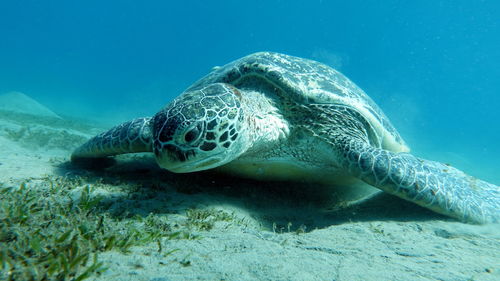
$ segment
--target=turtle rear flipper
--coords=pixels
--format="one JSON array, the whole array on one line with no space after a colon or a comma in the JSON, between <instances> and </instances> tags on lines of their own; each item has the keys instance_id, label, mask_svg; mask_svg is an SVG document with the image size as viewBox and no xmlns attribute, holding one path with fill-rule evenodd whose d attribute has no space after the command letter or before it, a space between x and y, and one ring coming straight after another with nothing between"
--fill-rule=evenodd
<instances>
[{"instance_id":1,"label":"turtle rear flipper","mask_svg":"<svg viewBox=\"0 0 500 281\"><path fill-rule=\"evenodd\" d=\"M152 147L151 118L139 118L121 124L111 129L92 138L74 151L71 156L71 161L74 163L86 166L95 166L93 165L99 162L106 163L110 161L107 161L102 162L102 158L107 159L108 156L112 156L120 154L144 152L152 152ZM107 164L102 165L107 166Z\"/></svg>"},{"instance_id":2,"label":"turtle rear flipper","mask_svg":"<svg viewBox=\"0 0 500 281\"><path fill-rule=\"evenodd\" d=\"M448 165L437 162L421 159L407 153L396 153L372 147L360 141L353 141L344 148L345 165L353 175L382 190L442 214L454 217L464 222L479 223L500 223L500 187L470 176L459 170Z\"/></svg>"}]
</instances>

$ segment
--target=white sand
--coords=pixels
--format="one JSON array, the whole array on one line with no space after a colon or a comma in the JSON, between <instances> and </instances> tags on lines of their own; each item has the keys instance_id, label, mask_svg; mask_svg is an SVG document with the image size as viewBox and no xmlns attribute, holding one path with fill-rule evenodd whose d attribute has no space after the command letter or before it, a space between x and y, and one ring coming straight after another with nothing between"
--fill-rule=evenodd
<instances>
[{"instance_id":1,"label":"white sand","mask_svg":"<svg viewBox=\"0 0 500 281\"><path fill-rule=\"evenodd\" d=\"M105 252L98 256L110 268L95 280L136 280L159 281L194 280L500 280L500 227L496 225L479 226L463 224L436 214L391 196L380 196L356 207L336 212L325 212L315 204L316 196L274 184L242 180L208 173L177 175L157 169L150 158L131 161L119 161L117 165L106 170L106 176L111 180L114 191L101 187L97 190L102 194L125 194L124 184L137 181L154 196L136 201L128 198L130 213L146 215L151 213L172 223L185 221L187 208L220 210L233 214L234 220L216 222L214 228L208 231L190 230L198 239L162 240L163 253L158 253L158 244L132 248L132 253ZM25 136L14 142L8 131L19 131L24 125L13 119L0 119L0 182L14 184L30 178L38 178L44 175L62 175L76 172L66 162L71 152L47 144L41 147L33 146ZM32 123L27 125L34 129L61 131L63 129ZM90 137L89 133L67 129L68 135L75 136L83 135ZM91 176L101 177L104 173L80 171ZM175 249L169 256L164 254ZM161 184L159 189L151 188Z\"/></svg>"}]
</instances>

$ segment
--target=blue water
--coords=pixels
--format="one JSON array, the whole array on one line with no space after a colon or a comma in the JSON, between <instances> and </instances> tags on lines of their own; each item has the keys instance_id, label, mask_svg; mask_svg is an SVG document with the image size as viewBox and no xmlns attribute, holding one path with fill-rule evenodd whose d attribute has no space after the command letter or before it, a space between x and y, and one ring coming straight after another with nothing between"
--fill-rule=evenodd
<instances>
[{"instance_id":1,"label":"blue water","mask_svg":"<svg viewBox=\"0 0 500 281\"><path fill-rule=\"evenodd\" d=\"M211 69L252 52L268 50L319 60L339 69L367 92L385 111L416 153L421 156L454 164L476 176L500 184L500 116L500 1L450 1L393 1L369 0L343 1L270 1L19 1L0 2L0 92L22 91L61 114L118 122L138 116L150 115Z\"/></svg>"}]
</instances>

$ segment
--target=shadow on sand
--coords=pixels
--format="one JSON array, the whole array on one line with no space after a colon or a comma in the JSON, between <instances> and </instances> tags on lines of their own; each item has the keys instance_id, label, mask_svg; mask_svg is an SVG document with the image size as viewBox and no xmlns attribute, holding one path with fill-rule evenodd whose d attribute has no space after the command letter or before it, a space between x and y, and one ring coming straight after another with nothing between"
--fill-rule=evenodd
<instances>
[{"instance_id":1,"label":"shadow on sand","mask_svg":"<svg viewBox=\"0 0 500 281\"><path fill-rule=\"evenodd\" d=\"M109 198L104 198L108 204L131 198L152 200L156 197L171 198L166 207L159 210L154 204L142 206L138 215L146 215L150 213L183 213L188 209L197 206L207 206L224 205L243 210L267 229L286 228L291 231L299 229L306 231L352 222L393 221L406 222L411 221L452 220L414 204L382 192L358 204L340 208L340 207L331 208L330 204L332 197L331 190L322 186L302 183L284 182L265 182L235 177L210 171L184 174L176 174L160 169L151 157L124 157L116 162L107 160L97 169L89 170L78 167L69 162L61 164L57 171L60 176L83 176L88 184L96 181L115 186L126 194L122 198L114 196ZM130 193L139 193L144 196L131 196Z\"/></svg>"}]
</instances>

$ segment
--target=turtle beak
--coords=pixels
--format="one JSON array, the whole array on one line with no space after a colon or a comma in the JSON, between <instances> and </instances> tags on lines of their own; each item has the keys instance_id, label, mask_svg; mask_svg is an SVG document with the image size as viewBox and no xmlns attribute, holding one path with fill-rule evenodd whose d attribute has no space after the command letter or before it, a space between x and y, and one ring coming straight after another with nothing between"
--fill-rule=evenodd
<instances>
[{"instance_id":1,"label":"turtle beak","mask_svg":"<svg viewBox=\"0 0 500 281\"><path fill-rule=\"evenodd\" d=\"M183 150L176 146L171 144L167 144L160 149L155 150L156 158L159 165L164 168L173 172L177 172L181 166L185 166L186 161L190 158L194 157L196 154L194 150Z\"/></svg>"},{"instance_id":2,"label":"turtle beak","mask_svg":"<svg viewBox=\"0 0 500 281\"><path fill-rule=\"evenodd\" d=\"M156 159L159 166L172 172L177 173L185 173L205 170L213 168L220 166L224 158L223 153L219 153L198 159L196 159L196 156L200 156L193 150L183 150L178 147L174 145L168 144L163 147L162 151L156 154Z\"/></svg>"},{"instance_id":3,"label":"turtle beak","mask_svg":"<svg viewBox=\"0 0 500 281\"><path fill-rule=\"evenodd\" d=\"M196 155L196 152L193 150L183 150L176 146L174 145L168 144L163 147L163 154L168 158L172 160L169 162L177 163L181 162L180 163L184 162L188 160Z\"/></svg>"}]
</instances>

